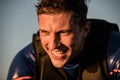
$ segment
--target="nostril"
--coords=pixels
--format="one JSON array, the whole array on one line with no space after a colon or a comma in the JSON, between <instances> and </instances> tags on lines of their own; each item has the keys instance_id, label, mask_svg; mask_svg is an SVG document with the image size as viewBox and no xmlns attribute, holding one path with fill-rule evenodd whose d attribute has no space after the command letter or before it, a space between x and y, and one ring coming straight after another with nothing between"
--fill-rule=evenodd
<instances>
[{"instance_id":1,"label":"nostril","mask_svg":"<svg viewBox=\"0 0 120 80\"><path fill-rule=\"evenodd\" d=\"M60 41L59 43L57 42L52 42L54 43L50 43L49 46L49 50L60 49L62 48Z\"/></svg>"}]
</instances>

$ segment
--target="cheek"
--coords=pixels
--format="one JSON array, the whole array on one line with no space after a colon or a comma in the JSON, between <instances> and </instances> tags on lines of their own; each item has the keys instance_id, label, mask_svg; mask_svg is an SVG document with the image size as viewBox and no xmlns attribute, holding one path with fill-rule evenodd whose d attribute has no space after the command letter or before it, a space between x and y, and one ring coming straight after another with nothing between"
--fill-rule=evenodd
<instances>
[{"instance_id":1,"label":"cheek","mask_svg":"<svg viewBox=\"0 0 120 80\"><path fill-rule=\"evenodd\" d=\"M80 48L82 41L82 39L80 35L76 35L72 38L71 43L71 45L73 49L74 50L78 50Z\"/></svg>"},{"instance_id":2,"label":"cheek","mask_svg":"<svg viewBox=\"0 0 120 80\"><path fill-rule=\"evenodd\" d=\"M71 38L67 38L60 41L67 46L70 46L72 44L73 40Z\"/></svg>"},{"instance_id":3,"label":"cheek","mask_svg":"<svg viewBox=\"0 0 120 80\"><path fill-rule=\"evenodd\" d=\"M74 43L74 35L72 35L65 37L61 38L61 43L62 43L68 47L71 48Z\"/></svg>"},{"instance_id":4,"label":"cheek","mask_svg":"<svg viewBox=\"0 0 120 80\"><path fill-rule=\"evenodd\" d=\"M44 48L47 43L48 39L47 41L47 38L40 36L41 43L43 48Z\"/></svg>"}]
</instances>

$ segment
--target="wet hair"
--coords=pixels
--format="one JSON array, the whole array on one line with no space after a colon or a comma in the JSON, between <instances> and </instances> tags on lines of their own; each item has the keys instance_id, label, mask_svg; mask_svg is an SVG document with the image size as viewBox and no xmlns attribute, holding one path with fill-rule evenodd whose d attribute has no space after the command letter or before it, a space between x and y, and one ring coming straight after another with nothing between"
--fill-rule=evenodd
<instances>
[{"instance_id":1,"label":"wet hair","mask_svg":"<svg viewBox=\"0 0 120 80\"><path fill-rule=\"evenodd\" d=\"M75 23L80 25L80 26L84 24L86 20L88 8L86 4L85 0L40 0L38 3L37 7L36 5L37 9L37 15L44 14L56 14L64 12L67 13L71 13L72 15L71 19L74 20Z\"/></svg>"}]
</instances>

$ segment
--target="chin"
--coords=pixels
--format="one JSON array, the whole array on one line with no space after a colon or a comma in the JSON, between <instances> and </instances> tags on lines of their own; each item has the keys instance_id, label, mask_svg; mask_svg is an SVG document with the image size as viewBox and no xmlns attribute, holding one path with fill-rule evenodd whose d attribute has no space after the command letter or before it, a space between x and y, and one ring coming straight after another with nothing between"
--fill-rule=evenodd
<instances>
[{"instance_id":1,"label":"chin","mask_svg":"<svg viewBox=\"0 0 120 80\"><path fill-rule=\"evenodd\" d=\"M57 65L53 64L54 67L59 68L61 68L65 65Z\"/></svg>"},{"instance_id":2,"label":"chin","mask_svg":"<svg viewBox=\"0 0 120 80\"><path fill-rule=\"evenodd\" d=\"M62 68L65 64L67 62L62 61L61 63L61 61L57 61L56 63L56 61L54 62L52 61L53 66L57 68Z\"/></svg>"}]
</instances>

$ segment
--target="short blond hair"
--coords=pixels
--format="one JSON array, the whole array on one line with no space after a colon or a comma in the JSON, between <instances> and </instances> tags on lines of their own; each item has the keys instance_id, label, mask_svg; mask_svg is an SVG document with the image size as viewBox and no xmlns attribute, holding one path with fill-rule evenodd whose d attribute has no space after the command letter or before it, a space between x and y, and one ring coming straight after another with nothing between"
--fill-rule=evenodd
<instances>
[{"instance_id":1,"label":"short blond hair","mask_svg":"<svg viewBox=\"0 0 120 80\"><path fill-rule=\"evenodd\" d=\"M76 20L78 24L83 24L86 20L88 8L85 2L85 0L41 0L41 3L40 1L36 7L37 7L37 15L44 14L55 14L63 12L65 12L70 13L68 12L72 13L72 18Z\"/></svg>"}]
</instances>

